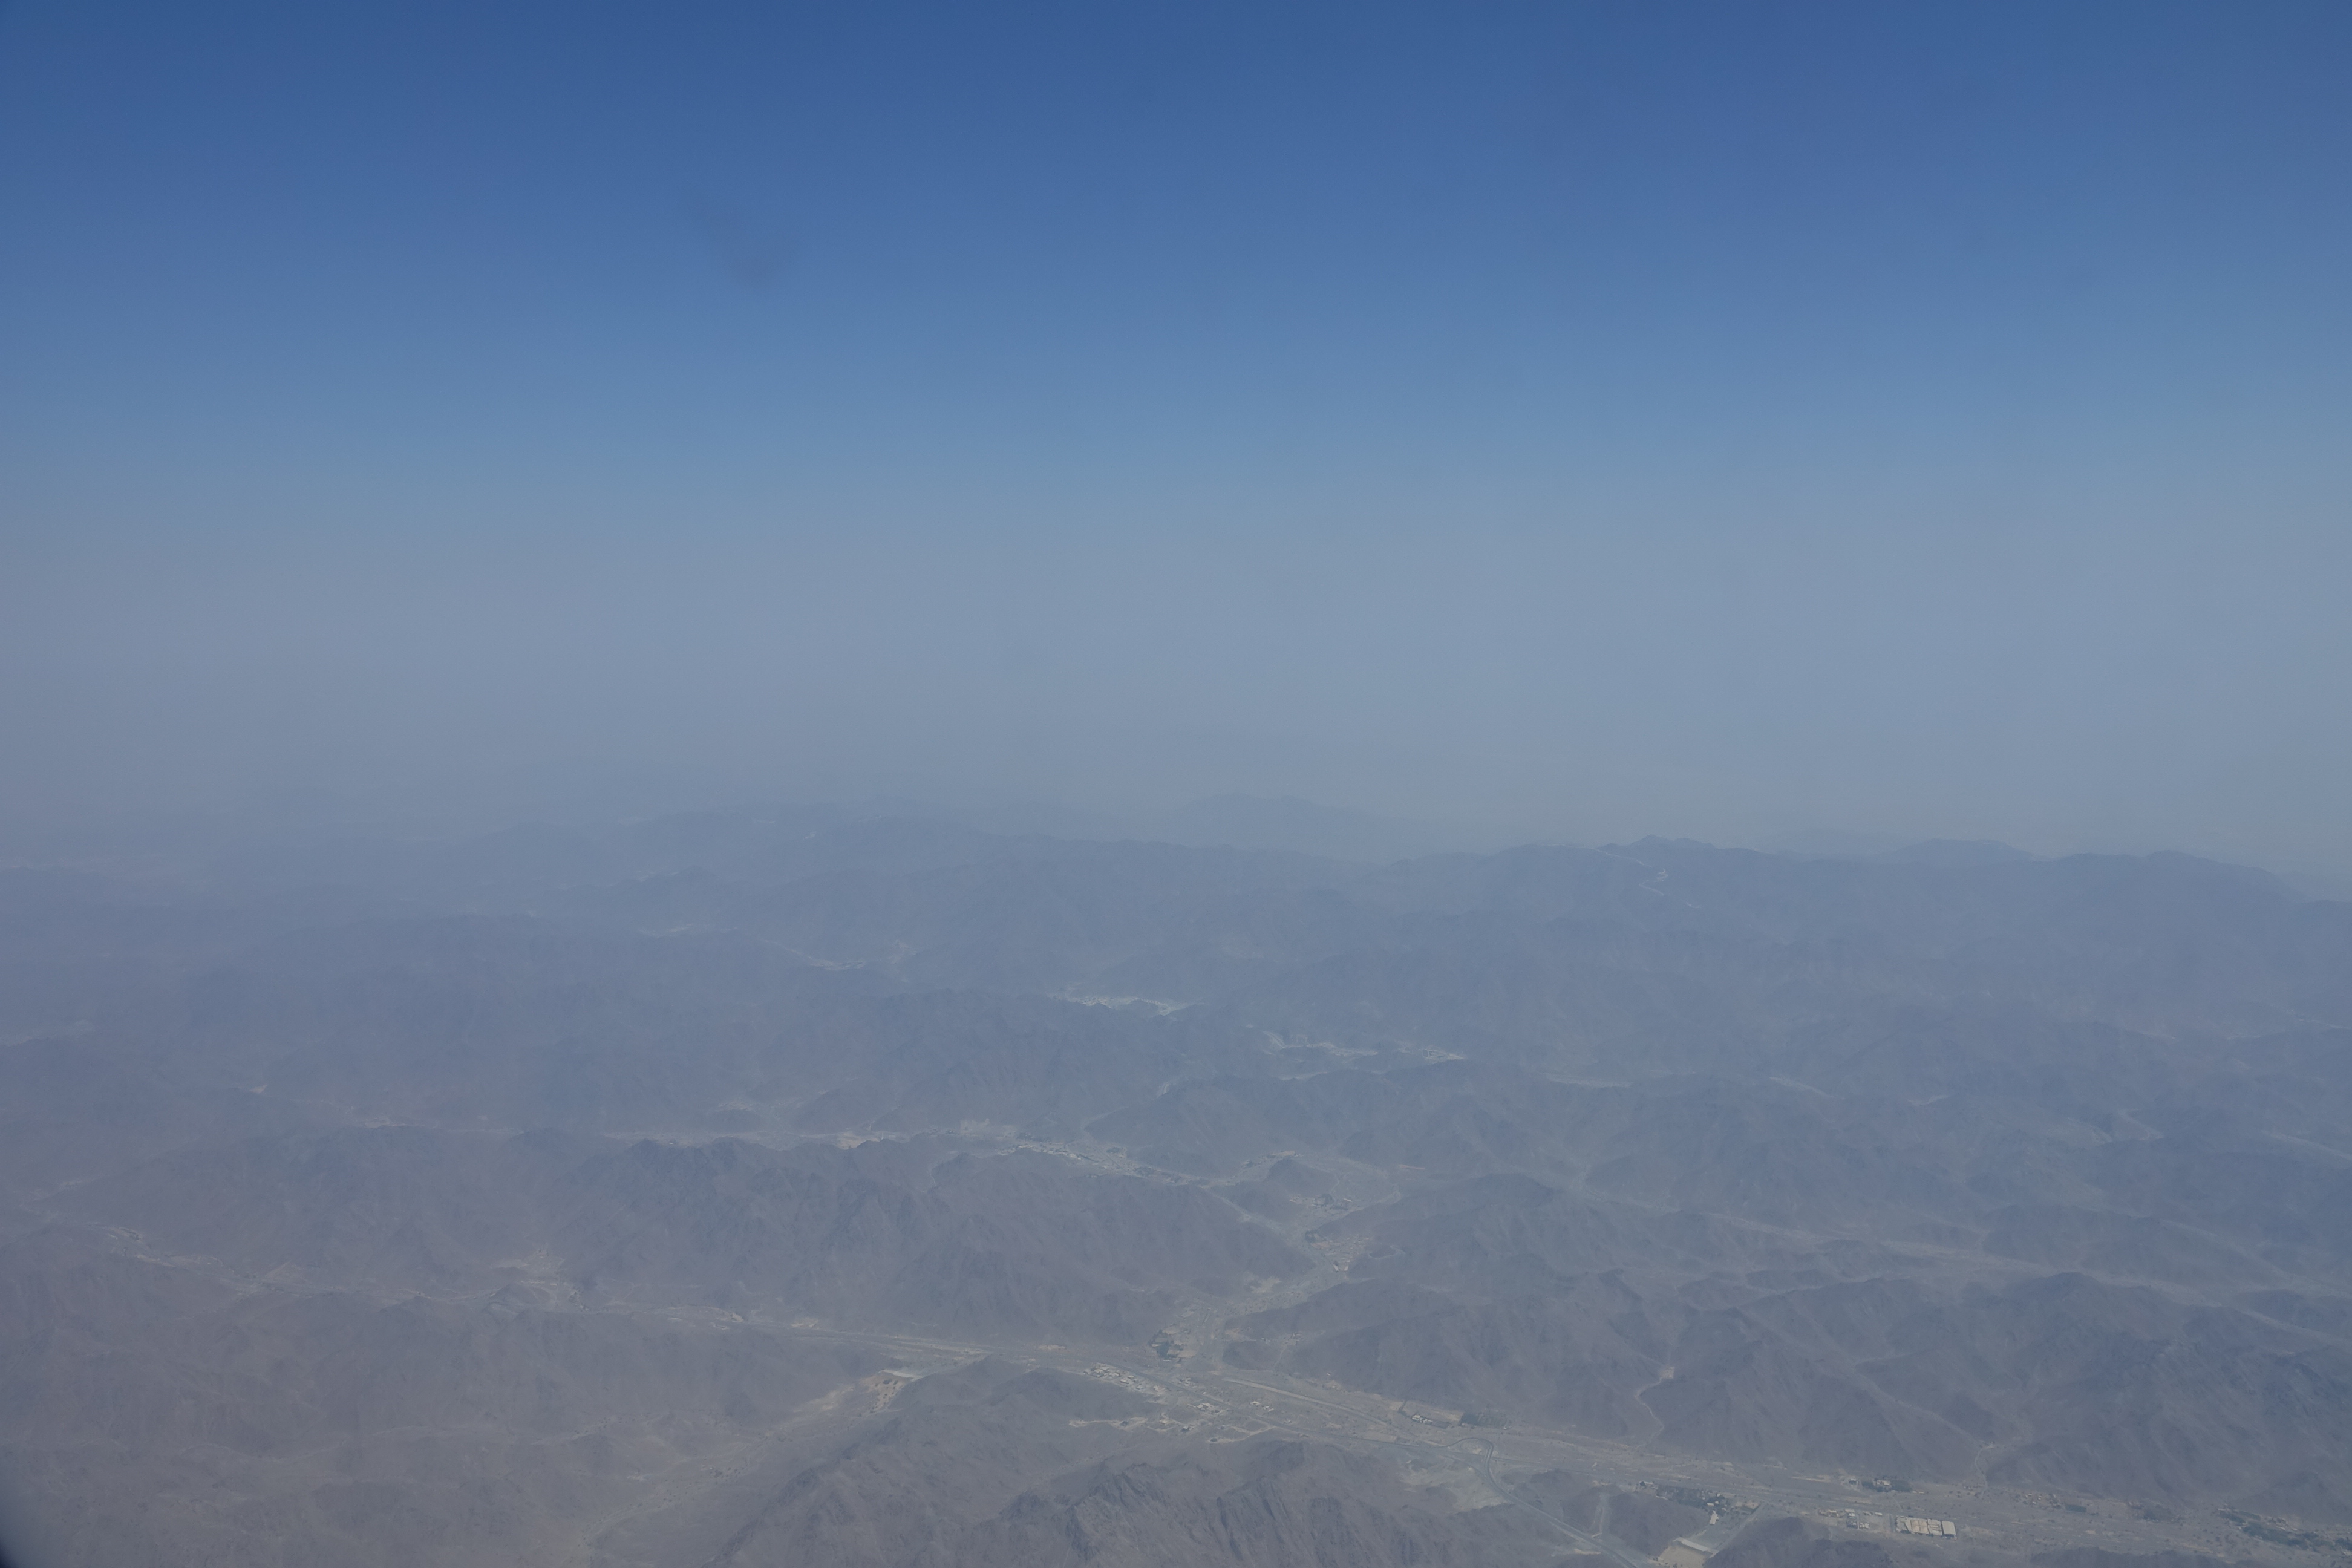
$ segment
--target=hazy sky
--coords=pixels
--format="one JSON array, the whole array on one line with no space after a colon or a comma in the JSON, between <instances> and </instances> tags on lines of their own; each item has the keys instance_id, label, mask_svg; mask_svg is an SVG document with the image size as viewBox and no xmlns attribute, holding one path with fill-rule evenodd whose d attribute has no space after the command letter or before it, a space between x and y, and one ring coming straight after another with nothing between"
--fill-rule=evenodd
<instances>
[{"instance_id":1,"label":"hazy sky","mask_svg":"<svg viewBox=\"0 0 2352 1568\"><path fill-rule=\"evenodd\" d=\"M434 799L659 804L873 791L1146 805L1239 789L1592 839L1659 832L1745 841L1806 826L2014 839L2038 847L2167 846L2351 868L2352 6L2268 3L1300 5L175 5L18 0L0 16L0 803L22 818L329 791L371 805Z\"/></svg>"}]
</instances>

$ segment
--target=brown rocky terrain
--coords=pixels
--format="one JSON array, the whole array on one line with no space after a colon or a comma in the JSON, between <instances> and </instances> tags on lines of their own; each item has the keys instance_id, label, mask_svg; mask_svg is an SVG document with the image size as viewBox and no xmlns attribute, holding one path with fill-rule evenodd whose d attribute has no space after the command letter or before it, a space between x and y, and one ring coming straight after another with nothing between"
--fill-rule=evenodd
<instances>
[{"instance_id":1,"label":"brown rocky terrain","mask_svg":"<svg viewBox=\"0 0 2352 1568\"><path fill-rule=\"evenodd\" d=\"M17 1563L1502 1563L1650 1556L1696 1534L1727 1568L1876 1568L1937 1562L2117 1568L2163 1551L2321 1563L2352 1523L2352 912L2244 870L2180 857L1793 858L1668 842L1358 864L1281 851L997 836L937 818L811 808L422 843L259 848L213 862L0 871L0 1529ZM1821 1510L1863 1482L1918 1489L1975 1521L1951 1542L1868 1534Z\"/></svg>"}]
</instances>

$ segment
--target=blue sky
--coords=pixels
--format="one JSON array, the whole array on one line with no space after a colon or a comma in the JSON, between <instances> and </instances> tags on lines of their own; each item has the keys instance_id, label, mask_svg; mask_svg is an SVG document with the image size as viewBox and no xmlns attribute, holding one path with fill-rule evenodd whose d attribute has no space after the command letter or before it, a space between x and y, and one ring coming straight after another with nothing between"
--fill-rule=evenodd
<instances>
[{"instance_id":1,"label":"blue sky","mask_svg":"<svg viewBox=\"0 0 2352 1568\"><path fill-rule=\"evenodd\" d=\"M2 803L22 813L216 803L282 788L529 799L549 776L632 778L641 797L899 790L1126 804L1239 788L1588 838L1654 831L1756 840L1797 826L2001 836L2047 847L2171 845L2350 867L2346 430L2352 409L2352 12L2334 4L751 6L17 5L0 13L0 720L36 742Z\"/></svg>"}]
</instances>

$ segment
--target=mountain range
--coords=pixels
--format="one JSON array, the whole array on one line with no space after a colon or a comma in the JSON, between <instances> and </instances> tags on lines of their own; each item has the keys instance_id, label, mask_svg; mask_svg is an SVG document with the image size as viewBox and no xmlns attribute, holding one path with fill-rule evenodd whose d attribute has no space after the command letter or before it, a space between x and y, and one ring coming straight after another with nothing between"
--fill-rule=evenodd
<instances>
[{"instance_id":1,"label":"mountain range","mask_svg":"<svg viewBox=\"0 0 2352 1568\"><path fill-rule=\"evenodd\" d=\"M999 831L917 810L788 806L439 841L365 839L0 870L0 1532L21 1564L372 1562L663 1563L1639 1563L1688 1538L1730 1568L1871 1568L1935 1563L2186 1568L2193 1557L2317 1563L2352 1551L2352 912L2262 873L2180 855L2039 857L1952 842L1832 858L1665 842L1423 853L1399 825L1310 819L1329 854L1268 846L1262 810L1209 802L1158 838ZM1904 1490L1962 1526L1930 1542L1843 1521L1900 1510Z\"/></svg>"}]
</instances>

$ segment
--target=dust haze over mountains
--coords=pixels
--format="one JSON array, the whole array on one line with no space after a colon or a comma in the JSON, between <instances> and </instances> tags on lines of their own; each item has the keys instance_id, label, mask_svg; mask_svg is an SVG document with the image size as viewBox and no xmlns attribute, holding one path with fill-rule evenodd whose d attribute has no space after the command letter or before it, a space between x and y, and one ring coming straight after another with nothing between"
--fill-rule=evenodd
<instances>
[{"instance_id":1,"label":"dust haze over mountains","mask_svg":"<svg viewBox=\"0 0 2352 1568\"><path fill-rule=\"evenodd\" d=\"M2317 1568L2352 1556L2352 553L2342 450L2352 418L2352 12L2341 5L1580 0L1570 5L476 5L0 6L0 1548L10 1568L220 1563L1472 1568Z\"/></svg>"},{"instance_id":2,"label":"dust haze over mountains","mask_svg":"<svg viewBox=\"0 0 2352 1568\"><path fill-rule=\"evenodd\" d=\"M732 799L905 797L1007 811L1055 800L1068 813L1028 820L1044 831L1150 833L1189 801L1236 793L1325 800L1406 825L1383 853L1681 835L1770 848L1837 829L1874 848L1939 837L2011 841L2044 853L2186 848L2296 874L2352 875L2337 793L2352 739L2337 692L2351 654L2335 604L2348 574L2344 534L2267 541L2103 529L2031 543L2001 531L1872 531L1808 521L1784 531L1451 528L1441 532L1137 526L1113 519L1098 532L1032 524L974 536L912 527L834 539L796 524L781 538L285 538L17 544L0 633L13 679L0 693L16 758L5 783L7 845L35 856L144 833L384 830L437 833L674 812Z\"/></svg>"}]
</instances>

